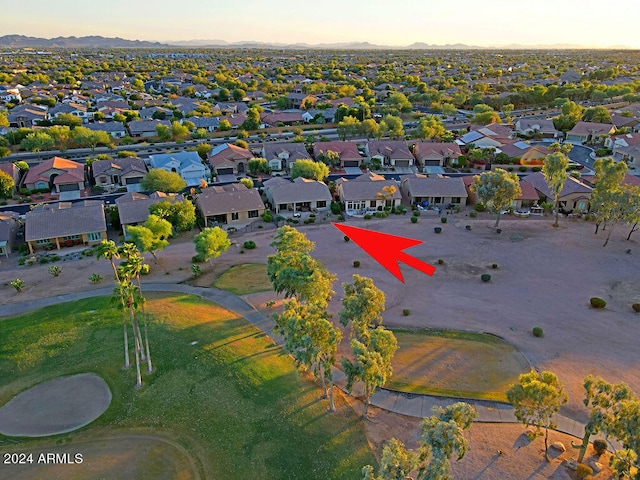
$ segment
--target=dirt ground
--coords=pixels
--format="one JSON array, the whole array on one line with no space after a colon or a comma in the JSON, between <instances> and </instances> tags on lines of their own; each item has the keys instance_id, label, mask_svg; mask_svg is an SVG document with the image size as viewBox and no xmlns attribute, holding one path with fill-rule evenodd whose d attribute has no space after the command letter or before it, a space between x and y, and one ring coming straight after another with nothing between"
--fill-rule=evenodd
<instances>
[{"instance_id":1,"label":"dirt ground","mask_svg":"<svg viewBox=\"0 0 640 480\"><path fill-rule=\"evenodd\" d=\"M602 375L609 382L623 381L640 393L640 353L636 341L640 317L631 310L631 303L640 302L640 248L635 238L627 242L623 227L613 234L607 247L603 249L604 234L594 235L593 224L561 218L559 228L553 228L550 217L518 219L506 215L501 221L499 235L492 227L494 220L482 215L472 220L464 211L450 216L447 224L441 224L438 218L422 216L417 224L411 224L407 216L394 216L381 220L349 220L350 225L423 240L423 244L405 251L437 267L432 278L403 265L404 285L387 272L352 242L344 242L342 233L330 225L304 225L299 229L317 244L314 255L339 277L331 310L337 314L342 296L341 282L349 282L353 273L371 277L386 294L388 305L383 319L387 326L448 328L487 332L499 335L518 347L536 369L554 371L559 377L571 399L561 413L584 422L587 413L582 404L584 377L588 374ZM455 478L571 478L560 476L563 469L541 464L533 452L537 441L525 449L509 452L522 430L521 426L475 424L471 432L471 450L464 460L456 464ZM94 272L106 277L98 286L111 285L109 261L87 258L58 264L65 268L58 278L50 277L45 264L18 268L16 256L0 260L0 304L94 288L87 278ZM275 230L265 229L232 238L234 245L211 265L203 265L204 274L195 283L209 287L215 277L234 264L265 262ZM196 252L188 236L182 236L158 254L158 265L150 257L151 274L143 280L157 282L189 282L191 258ZM257 308L276 296L268 293L247 296ZM596 310L589 307L589 297L599 296L607 301L606 309ZM26 281L25 291L17 293L7 284L16 277ZM241 242L253 239L259 247L241 254ZM373 444L392 436L383 430L373 434ZM535 325L544 328L544 338L536 338L530 332ZM479 278L482 273L492 274L491 282L483 283ZM526 469L527 460L519 457L531 457L537 462ZM498 458L490 456L499 449L508 453ZM353 260L361 261L361 268L352 268ZM401 314L406 307L413 313L408 317ZM434 234L434 226L442 226L442 233ZM470 465L464 472L461 465ZM508 464L513 470L507 475Z\"/></svg>"}]
</instances>

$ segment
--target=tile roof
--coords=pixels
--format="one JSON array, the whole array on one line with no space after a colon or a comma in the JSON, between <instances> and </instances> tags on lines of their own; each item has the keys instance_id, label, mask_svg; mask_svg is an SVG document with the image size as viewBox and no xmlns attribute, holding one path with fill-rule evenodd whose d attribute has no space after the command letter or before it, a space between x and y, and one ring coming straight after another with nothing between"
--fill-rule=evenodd
<instances>
[{"instance_id":1,"label":"tile roof","mask_svg":"<svg viewBox=\"0 0 640 480\"><path fill-rule=\"evenodd\" d=\"M160 192L155 192L148 196L144 194L135 192L130 192L117 198L115 202L118 207L119 218L122 225L126 225L140 223L144 222L147 218L149 214L149 207L154 204L167 200L171 203L180 202L184 200L183 195L177 194L167 194Z\"/></svg>"},{"instance_id":2,"label":"tile roof","mask_svg":"<svg viewBox=\"0 0 640 480\"><path fill-rule=\"evenodd\" d=\"M581 193L590 196L593 189L573 176L567 176L567 180L560 194L560 197L576 193ZM547 184L543 172L536 172L524 177L524 180L532 184L536 190L540 192L547 197L551 198L554 196Z\"/></svg>"},{"instance_id":3,"label":"tile roof","mask_svg":"<svg viewBox=\"0 0 640 480\"><path fill-rule=\"evenodd\" d=\"M321 152L333 151L338 153L342 161L349 160L361 160L363 159L358 150L356 143L343 141L329 141L327 142L316 142L314 145L314 156L317 156Z\"/></svg>"},{"instance_id":4,"label":"tile roof","mask_svg":"<svg viewBox=\"0 0 640 480\"><path fill-rule=\"evenodd\" d=\"M272 184L267 187L269 191L274 204L284 204L311 201L325 201L330 202L332 197L330 191L325 183L300 177L291 182Z\"/></svg>"},{"instance_id":5,"label":"tile roof","mask_svg":"<svg viewBox=\"0 0 640 480\"><path fill-rule=\"evenodd\" d=\"M25 241L31 241L59 237L106 231L106 223L102 201L85 201L78 203L71 203L61 202L40 206L25 214Z\"/></svg>"},{"instance_id":6,"label":"tile roof","mask_svg":"<svg viewBox=\"0 0 640 480\"><path fill-rule=\"evenodd\" d=\"M409 159L413 160L413 156L409 150L405 141L401 140L382 140L378 141L368 141L368 152L370 157L380 156L392 159Z\"/></svg>"},{"instance_id":7,"label":"tile roof","mask_svg":"<svg viewBox=\"0 0 640 480\"><path fill-rule=\"evenodd\" d=\"M203 189L201 194L197 196L195 203L204 216L211 216L235 212L239 212L255 210L260 210L265 208L259 193L256 189L248 189L242 184L237 183L223 186L214 186Z\"/></svg>"},{"instance_id":8,"label":"tile roof","mask_svg":"<svg viewBox=\"0 0 640 480\"><path fill-rule=\"evenodd\" d=\"M401 199L401 195L398 183L394 180L387 180L376 174L370 173L362 175L351 181L344 181L340 184L343 200L350 201L371 200L380 198L379 193L383 192L383 187L393 186L396 190L393 196L394 199Z\"/></svg>"},{"instance_id":9,"label":"tile roof","mask_svg":"<svg viewBox=\"0 0 640 480\"><path fill-rule=\"evenodd\" d=\"M24 180L24 184L34 184L39 181L50 182L50 175L44 177L44 174L50 170L58 170L61 172L54 178L54 184L75 183L84 182L84 165L77 162L59 157L54 157L31 168L28 172Z\"/></svg>"},{"instance_id":10,"label":"tile roof","mask_svg":"<svg viewBox=\"0 0 640 480\"><path fill-rule=\"evenodd\" d=\"M420 141L415 144L414 151L416 158L420 159L433 154L436 154L443 157L449 156L451 158L456 158L462 154L461 151L460 146L454 142L424 142Z\"/></svg>"},{"instance_id":11,"label":"tile roof","mask_svg":"<svg viewBox=\"0 0 640 480\"><path fill-rule=\"evenodd\" d=\"M468 195L463 181L460 177L451 178L416 176L407 175L402 178L403 185L407 185L409 191L412 196L417 197L437 196L444 197L458 197L467 198Z\"/></svg>"}]
</instances>

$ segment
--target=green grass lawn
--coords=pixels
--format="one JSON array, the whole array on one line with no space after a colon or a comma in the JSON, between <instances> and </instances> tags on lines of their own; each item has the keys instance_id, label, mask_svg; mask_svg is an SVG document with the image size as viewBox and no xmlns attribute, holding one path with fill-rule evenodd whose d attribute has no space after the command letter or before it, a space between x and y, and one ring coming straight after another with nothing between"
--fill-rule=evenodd
<instances>
[{"instance_id":1,"label":"green grass lawn","mask_svg":"<svg viewBox=\"0 0 640 480\"><path fill-rule=\"evenodd\" d=\"M121 313L110 307L108 297L99 297L51 307L0 322L0 406L27 387L58 376L93 371L106 379L113 393L112 403L104 415L81 431L45 440L0 438L0 443L24 450L38 445L38 450L61 443L72 450L74 439L107 432L139 432L158 433L178 443L196 459L203 478L245 479L316 478L359 478L362 466L375 463L360 417L338 397L337 413L328 413L326 401L320 400L320 389L297 374L290 359L261 332L231 312L192 295L148 295L147 308L151 315L150 330L152 357L157 371L145 377L143 389L135 391L135 369L122 370L123 358ZM110 475L118 477L118 464L116 460ZM123 465L134 460L121 458Z\"/></svg>"},{"instance_id":2,"label":"green grass lawn","mask_svg":"<svg viewBox=\"0 0 640 480\"><path fill-rule=\"evenodd\" d=\"M505 393L511 383L516 383L520 374L529 371L529 364L521 353L513 346L495 336L486 334L445 330L394 330L399 346L392 363L393 375L386 387L407 392L490 400L506 401Z\"/></svg>"},{"instance_id":3,"label":"green grass lawn","mask_svg":"<svg viewBox=\"0 0 640 480\"><path fill-rule=\"evenodd\" d=\"M220 289L227 290L235 294L240 295L264 291L273 290L267 275L267 268L266 264L243 264L234 266L222 273L214 282L213 286Z\"/></svg>"}]
</instances>

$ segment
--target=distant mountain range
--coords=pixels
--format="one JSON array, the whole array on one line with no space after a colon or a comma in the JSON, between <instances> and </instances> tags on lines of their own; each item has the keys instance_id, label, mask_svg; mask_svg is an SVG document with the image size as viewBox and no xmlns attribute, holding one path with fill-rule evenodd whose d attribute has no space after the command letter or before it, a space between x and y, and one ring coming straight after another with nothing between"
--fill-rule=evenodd
<instances>
[{"instance_id":1,"label":"distant mountain range","mask_svg":"<svg viewBox=\"0 0 640 480\"><path fill-rule=\"evenodd\" d=\"M568 44L534 45L526 45L514 44L483 47L458 43L441 45L416 42L407 46L397 46L379 45L366 42L325 43L318 44L292 43L294 44L251 41L229 42L219 39L157 42L123 39L118 37L112 38L99 36L69 37L58 37L49 39L17 35L6 35L0 37L0 47L9 48L173 48L179 47L184 48L230 48L283 49L302 50L306 49L373 50L465 50L492 49L572 49L595 48ZM606 48L611 49L626 49L630 47L617 45Z\"/></svg>"}]
</instances>

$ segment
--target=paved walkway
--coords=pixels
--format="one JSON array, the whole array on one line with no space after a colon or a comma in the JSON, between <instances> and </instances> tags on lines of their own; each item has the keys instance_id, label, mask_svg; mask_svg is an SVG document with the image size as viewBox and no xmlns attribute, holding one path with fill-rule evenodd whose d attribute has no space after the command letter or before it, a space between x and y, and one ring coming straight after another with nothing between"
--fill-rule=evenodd
<instances>
[{"instance_id":1,"label":"paved walkway","mask_svg":"<svg viewBox=\"0 0 640 480\"><path fill-rule=\"evenodd\" d=\"M396 413L419 418L431 416L433 406L445 406L462 400L474 406L478 413L477 422L500 423L519 423L514 416L512 407L506 403L402 393L384 389L378 389L371 399L371 405ZM165 283L143 283L143 291L156 291L182 293L196 295L216 303L241 316L268 335L279 345L283 345L283 338L273 332L274 324L272 320L259 312L251 305L239 296L223 290L190 286L185 284ZM114 290L110 287L101 288L2 306L2 316L14 316L35 309L94 296L111 295ZM584 425L563 415L556 415L557 431L571 435L581 439L584 434ZM346 378L343 372L336 369L334 375L335 384L343 390L346 383Z\"/></svg>"}]
</instances>

